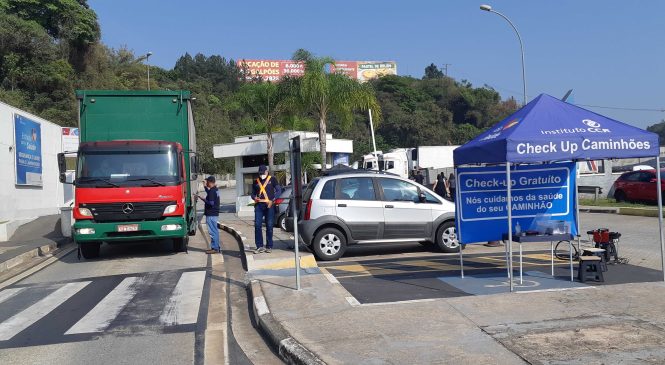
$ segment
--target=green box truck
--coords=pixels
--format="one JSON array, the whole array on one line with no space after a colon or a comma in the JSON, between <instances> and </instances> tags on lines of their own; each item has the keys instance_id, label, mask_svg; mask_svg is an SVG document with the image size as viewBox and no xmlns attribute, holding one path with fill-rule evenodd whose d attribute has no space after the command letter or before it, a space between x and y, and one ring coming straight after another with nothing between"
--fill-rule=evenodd
<instances>
[{"instance_id":1,"label":"green box truck","mask_svg":"<svg viewBox=\"0 0 665 365\"><path fill-rule=\"evenodd\" d=\"M128 243L147 240L171 239L175 251L186 251L189 236L195 235L197 222L194 195L197 190L197 163L195 132L191 106L191 95L189 91L146 91L78 90L80 146L77 152L73 216L75 220L71 233L85 259L98 257L101 243ZM65 153L58 155L61 182L65 183Z\"/></svg>"}]
</instances>

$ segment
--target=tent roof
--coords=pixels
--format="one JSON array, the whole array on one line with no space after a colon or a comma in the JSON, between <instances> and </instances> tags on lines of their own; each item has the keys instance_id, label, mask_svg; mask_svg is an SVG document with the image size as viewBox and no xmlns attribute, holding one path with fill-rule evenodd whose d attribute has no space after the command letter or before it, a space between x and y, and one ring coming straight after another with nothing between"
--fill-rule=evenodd
<instances>
[{"instance_id":1,"label":"tent roof","mask_svg":"<svg viewBox=\"0 0 665 365\"><path fill-rule=\"evenodd\" d=\"M598 114L565 102L546 94L541 95L473 140L454 150L454 165L489 163L532 163L536 162L617 158L655 157L659 155L659 144L658 135Z\"/></svg>"}]
</instances>

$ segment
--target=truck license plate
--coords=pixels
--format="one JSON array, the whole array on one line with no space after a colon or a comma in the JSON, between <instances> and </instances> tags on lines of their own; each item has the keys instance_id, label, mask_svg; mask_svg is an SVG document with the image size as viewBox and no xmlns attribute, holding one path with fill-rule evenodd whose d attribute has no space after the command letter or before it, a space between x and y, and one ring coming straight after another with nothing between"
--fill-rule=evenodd
<instances>
[{"instance_id":1,"label":"truck license plate","mask_svg":"<svg viewBox=\"0 0 665 365\"><path fill-rule=\"evenodd\" d=\"M131 224L127 225L118 225L117 227L117 231L120 232L131 232L138 231L139 229L139 225L137 224Z\"/></svg>"}]
</instances>

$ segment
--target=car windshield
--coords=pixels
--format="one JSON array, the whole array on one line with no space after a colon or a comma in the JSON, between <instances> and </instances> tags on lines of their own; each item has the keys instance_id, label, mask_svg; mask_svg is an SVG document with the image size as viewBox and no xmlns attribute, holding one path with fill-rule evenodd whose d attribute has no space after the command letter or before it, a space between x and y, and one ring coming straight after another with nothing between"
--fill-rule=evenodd
<instances>
[{"instance_id":1,"label":"car windshield","mask_svg":"<svg viewBox=\"0 0 665 365\"><path fill-rule=\"evenodd\" d=\"M173 185L179 182L177 153L171 149L161 149L163 150L139 151L82 151L79 155L76 180L78 185L83 186L108 187L135 186L150 186Z\"/></svg>"}]
</instances>

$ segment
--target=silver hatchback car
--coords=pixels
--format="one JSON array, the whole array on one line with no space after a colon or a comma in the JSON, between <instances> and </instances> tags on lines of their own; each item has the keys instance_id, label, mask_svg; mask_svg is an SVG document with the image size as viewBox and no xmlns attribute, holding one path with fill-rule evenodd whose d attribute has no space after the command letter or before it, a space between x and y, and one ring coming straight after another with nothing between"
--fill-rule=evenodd
<instances>
[{"instance_id":1,"label":"silver hatchback car","mask_svg":"<svg viewBox=\"0 0 665 365\"><path fill-rule=\"evenodd\" d=\"M309 245L320 260L337 260L343 255L348 245L366 243L415 241L425 244L436 244L443 252L458 252L460 246L456 236L454 219L455 204L437 196L434 192L414 182L395 175L372 172L351 172L317 178L311 181L303 195L303 211L300 216L298 224L299 232L305 243Z\"/></svg>"}]
</instances>

